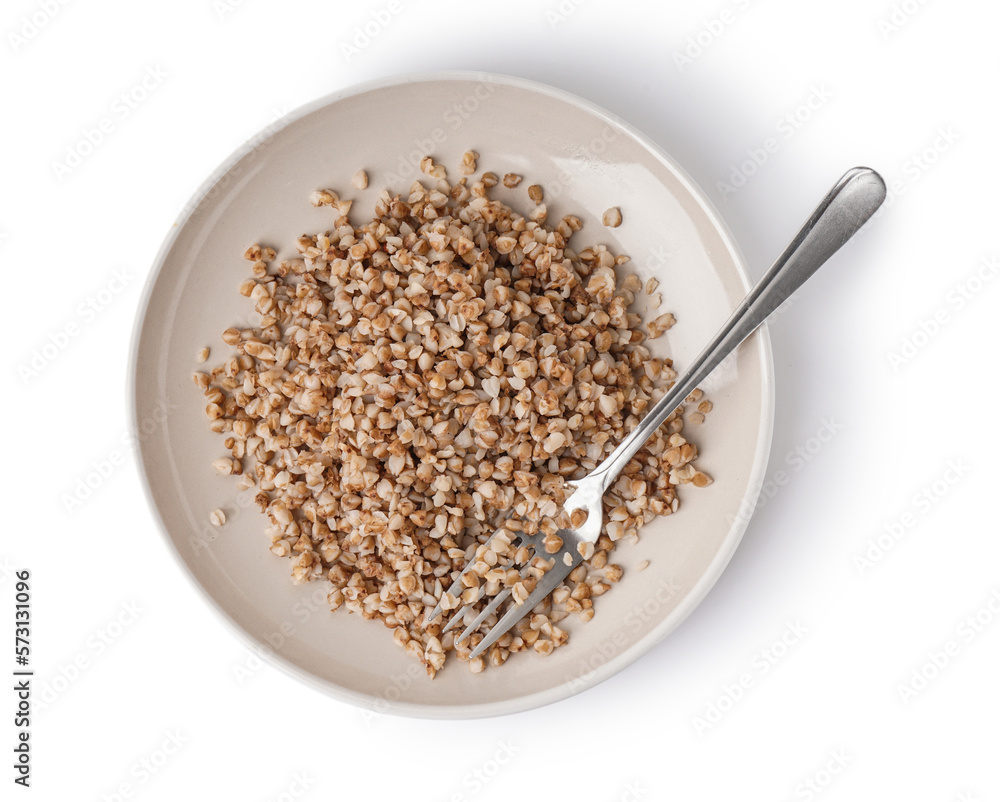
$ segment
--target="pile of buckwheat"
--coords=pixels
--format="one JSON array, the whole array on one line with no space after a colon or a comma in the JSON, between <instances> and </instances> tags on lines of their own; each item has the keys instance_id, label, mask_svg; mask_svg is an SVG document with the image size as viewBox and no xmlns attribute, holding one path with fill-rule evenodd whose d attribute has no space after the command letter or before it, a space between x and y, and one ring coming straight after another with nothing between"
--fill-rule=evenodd
<instances>
[{"instance_id":1,"label":"pile of buckwheat","mask_svg":"<svg viewBox=\"0 0 1000 802\"><path fill-rule=\"evenodd\" d=\"M676 376L670 361L652 357L644 342L673 326L674 316L666 312L645 325L630 308L644 285L603 244L575 250L568 243L582 223L572 214L548 225L541 186L528 188L533 207L526 217L488 194L501 179L489 171L475 181L476 153L463 156L458 183L449 185L444 167L425 157L420 169L427 175L403 196L381 192L372 221L355 228L347 217L353 203L329 189L313 193L312 204L330 209L332 229L297 240L298 258L276 261L275 249L254 244L245 253L253 272L239 287L261 318L258 324L222 334L236 354L194 380L207 396L211 429L224 434L229 455L214 462L219 473L238 475L240 489L258 488L256 501L269 518L270 551L291 559L293 582L328 581L330 605L383 621L399 644L435 674L451 651L463 660L498 618L494 614L468 639L456 645L454 631L440 635L445 618L424 622L454 578L511 510L526 531L553 534L564 522L565 480L584 476L611 452ZM632 460L605 497L605 530L592 553L556 590L470 667L475 673L527 648L546 655L569 638L560 623L572 613L587 621L594 616L594 600L622 578L623 569L609 560L617 540L637 538L641 524L678 510L677 485L712 482L694 463L699 452L682 434L685 420L701 423L712 405L696 390ZM518 572L498 564L480 577L489 595L519 580ZM644 286L654 308L660 304L653 279ZM368 175L359 170L352 182L360 190L368 185ZM507 173L502 184L515 188L522 178ZM225 514L216 509L212 523L224 525Z\"/></svg>"}]
</instances>

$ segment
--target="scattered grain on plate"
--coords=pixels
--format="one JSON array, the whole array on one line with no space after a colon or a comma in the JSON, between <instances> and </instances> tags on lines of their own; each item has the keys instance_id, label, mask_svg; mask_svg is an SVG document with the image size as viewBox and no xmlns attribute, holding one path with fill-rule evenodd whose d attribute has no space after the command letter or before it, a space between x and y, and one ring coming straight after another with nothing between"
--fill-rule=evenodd
<instances>
[{"instance_id":1,"label":"scattered grain on plate","mask_svg":"<svg viewBox=\"0 0 1000 802\"><path fill-rule=\"evenodd\" d=\"M470 176L475 173L479 156L477 152L469 150L464 153L459 167L459 172L461 175Z\"/></svg>"},{"instance_id":2,"label":"scattered grain on plate","mask_svg":"<svg viewBox=\"0 0 1000 802\"><path fill-rule=\"evenodd\" d=\"M633 295L642 288L642 282L638 275L631 273L626 275L624 280L622 283L622 289L633 294Z\"/></svg>"},{"instance_id":3,"label":"scattered grain on plate","mask_svg":"<svg viewBox=\"0 0 1000 802\"><path fill-rule=\"evenodd\" d=\"M571 214L547 226L543 202L525 216L487 194L497 175L449 185L443 167L427 156L420 163L422 173L438 180L431 188L416 180L404 194L380 193L373 220L355 228L346 217L352 203L320 189L309 200L332 211L329 229L294 241L295 257L276 262L275 250L255 244L245 251L253 273L238 288L259 316L259 324L225 330L223 340L235 350L225 362L193 378L206 397L209 428L223 435L231 456L214 461L216 472L237 476L240 489L256 488L255 501L268 518L272 554L292 560L292 582L327 582L329 605L384 622L396 643L434 675L450 653L464 661L503 611L491 613L462 643L425 618L438 602L448 611L469 604L462 619L470 624L486 599L509 587L521 601L529 596L550 562L514 543L515 532L544 533L545 552L556 554L562 545L557 529L582 525L583 511L565 514L566 482L592 472L677 377L670 362L651 355L639 315L629 309L642 282L618 269L629 260L600 245L573 247L568 242L582 224ZM558 623L571 614L590 621L596 598L609 591L623 574L608 558L618 540L634 542L646 521L677 512L679 484L708 485L712 480L694 465L699 451L682 435L684 410L678 409L640 450L604 496L605 527L597 542L582 546L584 559L552 593L470 667L476 673L524 650L548 654L569 639ZM444 593L458 573L471 562L467 588L458 596ZM650 323L650 338L674 324L668 313ZM511 535L489 539L506 518ZM516 187L522 177L508 173L503 184ZM469 150L463 169L478 155ZM512 559L523 571L504 568Z\"/></svg>"},{"instance_id":4,"label":"scattered grain on plate","mask_svg":"<svg viewBox=\"0 0 1000 802\"><path fill-rule=\"evenodd\" d=\"M621 225L622 221L622 215L619 207L611 207L604 212L602 219L602 221L605 226L615 228Z\"/></svg>"},{"instance_id":5,"label":"scattered grain on plate","mask_svg":"<svg viewBox=\"0 0 1000 802\"><path fill-rule=\"evenodd\" d=\"M220 507L211 512L209 518L212 525L218 527L223 526L226 522L226 516L224 512Z\"/></svg>"},{"instance_id":6,"label":"scattered grain on plate","mask_svg":"<svg viewBox=\"0 0 1000 802\"><path fill-rule=\"evenodd\" d=\"M352 183L355 188L359 190L363 190L367 188L368 184L368 174L362 169L353 174Z\"/></svg>"},{"instance_id":7,"label":"scattered grain on plate","mask_svg":"<svg viewBox=\"0 0 1000 802\"><path fill-rule=\"evenodd\" d=\"M512 173L506 173L503 178L503 185L508 188L513 188L519 185L523 178L520 175Z\"/></svg>"},{"instance_id":8,"label":"scattered grain on plate","mask_svg":"<svg viewBox=\"0 0 1000 802\"><path fill-rule=\"evenodd\" d=\"M275 259L276 253L271 247L263 247L259 244L255 243L248 248L244 254L244 259L254 262L258 262L262 261L266 262Z\"/></svg>"},{"instance_id":9,"label":"scattered grain on plate","mask_svg":"<svg viewBox=\"0 0 1000 802\"><path fill-rule=\"evenodd\" d=\"M441 179L446 179L446 170L444 166L440 164L436 164L431 156L424 156L419 165L422 172L434 178Z\"/></svg>"},{"instance_id":10,"label":"scattered grain on plate","mask_svg":"<svg viewBox=\"0 0 1000 802\"><path fill-rule=\"evenodd\" d=\"M649 565L649 559L643 559L638 563L636 567L637 571L644 571Z\"/></svg>"},{"instance_id":11,"label":"scattered grain on plate","mask_svg":"<svg viewBox=\"0 0 1000 802\"><path fill-rule=\"evenodd\" d=\"M655 278L651 277L647 281L645 285L645 293L651 296L655 291L659 285L659 281Z\"/></svg>"},{"instance_id":12,"label":"scattered grain on plate","mask_svg":"<svg viewBox=\"0 0 1000 802\"><path fill-rule=\"evenodd\" d=\"M528 195L530 199L536 203L541 203L543 199L544 195L543 191L540 185L534 184L528 187Z\"/></svg>"},{"instance_id":13,"label":"scattered grain on plate","mask_svg":"<svg viewBox=\"0 0 1000 802\"><path fill-rule=\"evenodd\" d=\"M676 319L672 313L667 312L654 319L647 324L648 337L652 340L660 337L663 333L671 328L676 323Z\"/></svg>"},{"instance_id":14,"label":"scattered grain on plate","mask_svg":"<svg viewBox=\"0 0 1000 802\"><path fill-rule=\"evenodd\" d=\"M310 203L314 206L331 206L337 203L339 199L337 194L327 189L314 191L310 196Z\"/></svg>"},{"instance_id":15,"label":"scattered grain on plate","mask_svg":"<svg viewBox=\"0 0 1000 802\"><path fill-rule=\"evenodd\" d=\"M196 353L196 360L198 363L202 363L206 362L210 354L210 348L206 346L199 349Z\"/></svg>"},{"instance_id":16,"label":"scattered grain on plate","mask_svg":"<svg viewBox=\"0 0 1000 802\"><path fill-rule=\"evenodd\" d=\"M213 466L220 475L228 475L233 473L233 460L226 458L221 458L213 461Z\"/></svg>"},{"instance_id":17,"label":"scattered grain on plate","mask_svg":"<svg viewBox=\"0 0 1000 802\"><path fill-rule=\"evenodd\" d=\"M705 422L705 416L700 412L692 412L688 417L689 423L690 421L692 424L699 425Z\"/></svg>"},{"instance_id":18,"label":"scattered grain on plate","mask_svg":"<svg viewBox=\"0 0 1000 802\"><path fill-rule=\"evenodd\" d=\"M698 412L702 413L707 415L713 408L712 402L708 400L703 400L698 406Z\"/></svg>"}]
</instances>

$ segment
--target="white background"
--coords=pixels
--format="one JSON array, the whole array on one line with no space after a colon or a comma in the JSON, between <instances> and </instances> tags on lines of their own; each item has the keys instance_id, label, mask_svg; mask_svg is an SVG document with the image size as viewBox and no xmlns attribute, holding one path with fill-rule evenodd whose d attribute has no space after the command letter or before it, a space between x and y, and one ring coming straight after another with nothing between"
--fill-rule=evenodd
<instances>
[{"instance_id":1,"label":"white background","mask_svg":"<svg viewBox=\"0 0 1000 802\"><path fill-rule=\"evenodd\" d=\"M1000 5L989 1L741 0L651 4L589 0L491 3L186 0L156 3L7 0L0 22L3 126L0 244L5 297L4 400L6 517L0 554L4 673L12 669L13 570L32 569L35 688L33 788L11 792L13 727L6 724L1 777L4 799L504 799L549 794L586 800L875 799L999 801L1000 550L996 517L998 279L986 266L1000 254L996 168ZM712 593L680 629L632 667L591 691L545 709L489 721L448 723L370 716L301 685L266 665L238 678L251 655L203 603L170 556L147 510L126 436L125 379L129 338L142 286L161 240L198 184L244 140L299 105L366 79L433 69L483 69L549 82L604 106L653 137L701 183L735 234L758 277L837 177L855 163L879 168L892 187L891 205L813 281L772 327L777 379L777 417L768 488L738 553ZM54 359L29 374L33 352L74 330ZM84 503L67 505L81 478L107 473ZM104 117L113 123L97 145L80 144ZM121 99L145 79L148 92L130 109ZM17 700L8 689L0 706L8 723ZM828 423L837 433L820 447L815 437Z\"/></svg>"}]
</instances>

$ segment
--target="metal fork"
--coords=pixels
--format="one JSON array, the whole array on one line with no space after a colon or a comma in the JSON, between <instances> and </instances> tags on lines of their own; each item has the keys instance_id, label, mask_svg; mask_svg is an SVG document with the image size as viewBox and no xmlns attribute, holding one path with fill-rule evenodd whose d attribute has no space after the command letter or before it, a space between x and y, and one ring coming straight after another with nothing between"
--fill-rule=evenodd
<instances>
[{"instance_id":1,"label":"metal fork","mask_svg":"<svg viewBox=\"0 0 1000 802\"><path fill-rule=\"evenodd\" d=\"M566 512L586 511L586 521L576 528L557 531L563 546L553 555L542 549L543 534L508 533L512 540L510 554L524 546L537 556L553 561L525 601L513 604L472 651L471 659L483 653L552 592L582 560L579 545L597 542L603 527L603 495L631 459L666 419L713 370L873 216L886 197L884 180L870 168L857 167L848 171L829 192L796 236L729 318L714 338L635 428L599 466L581 480L566 482L574 490L564 506ZM457 644L470 635L513 594L510 586L501 590L454 640ZM446 593L458 598L466 589L463 579L496 536L496 532L475 554ZM482 601L482 589L475 600L460 606L442 630L442 634L454 628L474 605ZM442 612L441 601L426 620L430 623ZM521 578L529 574L530 561L520 571Z\"/></svg>"}]
</instances>

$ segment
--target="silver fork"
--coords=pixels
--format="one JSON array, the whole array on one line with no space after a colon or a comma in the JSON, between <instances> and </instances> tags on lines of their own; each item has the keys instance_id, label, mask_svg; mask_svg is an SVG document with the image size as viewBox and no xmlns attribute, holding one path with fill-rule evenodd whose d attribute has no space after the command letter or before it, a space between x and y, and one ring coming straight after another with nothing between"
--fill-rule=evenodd
<instances>
[{"instance_id":1,"label":"silver fork","mask_svg":"<svg viewBox=\"0 0 1000 802\"><path fill-rule=\"evenodd\" d=\"M588 514L582 525L557 531L563 545L552 555L543 549L541 532L531 535L506 531L511 538L511 555L522 546L541 558L554 561L525 600L513 604L472 651L471 659L483 653L552 592L582 560L580 544L597 542L603 527L603 495L631 459L666 419L713 370L872 217L887 196L883 178L869 168L857 167L848 171L829 192L800 231L729 318L714 338L635 428L599 466L581 480L567 482L573 492L564 506L567 513L583 510ZM468 589L462 580L498 535L494 533L476 552L427 619L429 624L441 614L444 600L459 597ZM455 639L456 644L464 640L512 595L512 587L503 588ZM482 600L482 588L475 599L459 607L442 630L442 634L457 626L470 608ZM531 560L520 570L520 577L528 576Z\"/></svg>"}]
</instances>

